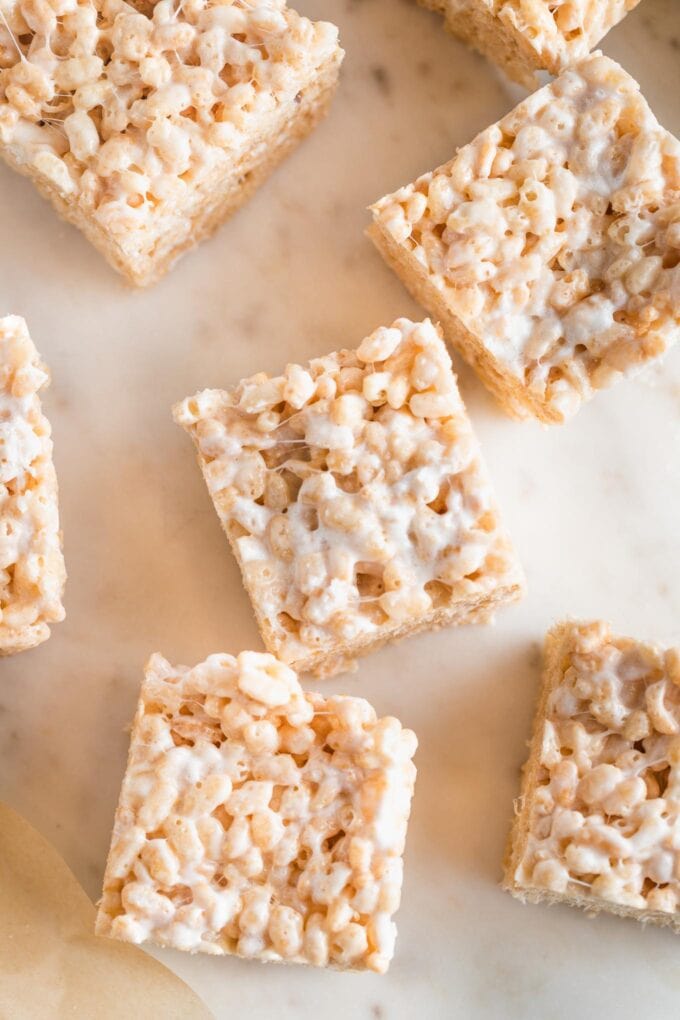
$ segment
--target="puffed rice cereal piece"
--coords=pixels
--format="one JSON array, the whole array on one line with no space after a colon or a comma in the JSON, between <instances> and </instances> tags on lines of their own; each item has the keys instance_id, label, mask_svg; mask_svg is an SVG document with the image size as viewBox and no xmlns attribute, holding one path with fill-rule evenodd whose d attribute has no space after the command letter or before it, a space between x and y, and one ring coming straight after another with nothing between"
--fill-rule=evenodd
<instances>
[{"instance_id":1,"label":"puffed rice cereal piece","mask_svg":"<svg viewBox=\"0 0 680 1020\"><path fill-rule=\"evenodd\" d=\"M523 592L523 576L499 518L489 480L459 392L446 347L433 323L398 319L390 328L380 327L357 347L313 360L308 366L288 365L280 377L259 374L240 383L234 391L206 390L176 405L173 417L193 438L204 478L241 570L266 647L297 670L325 676L351 666L355 657L415 631L483 618L496 606L518 598Z\"/></svg>"},{"instance_id":2,"label":"puffed rice cereal piece","mask_svg":"<svg viewBox=\"0 0 680 1020\"><path fill-rule=\"evenodd\" d=\"M546 423L563 422L599 389L661 357L680 335L680 143L657 123L633 79L610 59L596 53L536 93L458 152L450 162L374 204L370 235L386 261L425 308L442 323L446 337L472 365L507 413L516 418L534 417Z\"/></svg>"},{"instance_id":3,"label":"puffed rice cereal piece","mask_svg":"<svg viewBox=\"0 0 680 1020\"><path fill-rule=\"evenodd\" d=\"M267 653L243 652L237 657L217 653L193 668L173 667L157 653L148 663L133 727L127 770L122 785L96 925L96 933L134 943L149 942L181 950L385 973L393 956L396 933L393 917L401 898L404 846L416 771L412 758L418 745L414 734L393 717L380 718L364 699L304 693L293 670Z\"/></svg>"},{"instance_id":4,"label":"puffed rice cereal piece","mask_svg":"<svg viewBox=\"0 0 680 1020\"><path fill-rule=\"evenodd\" d=\"M53 462L50 424L42 412L39 392L48 385L49 375L31 339L24 319L18 316L0 317L0 656L13 654L36 646L49 638L51 623L63 620L65 615L61 599L66 578L59 525L57 480Z\"/></svg>"},{"instance_id":5,"label":"puffed rice cereal piece","mask_svg":"<svg viewBox=\"0 0 680 1020\"><path fill-rule=\"evenodd\" d=\"M65 219L78 226L115 268L137 286L156 282L181 254L212 232L251 195L263 180L324 115L335 87L343 54L337 43L337 28L325 22L314 23L287 8L282 0L229 0L161 0L132 6L121 0L4 0L0 12L0 154L15 170L29 176Z\"/></svg>"},{"instance_id":6,"label":"puffed rice cereal piece","mask_svg":"<svg viewBox=\"0 0 680 1020\"><path fill-rule=\"evenodd\" d=\"M537 86L537 71L546 70L554 75L587 56L600 40L638 4L641 0L418 0L421 5L444 14L446 28L504 70L511 79L531 89Z\"/></svg>"},{"instance_id":7,"label":"puffed rice cereal piece","mask_svg":"<svg viewBox=\"0 0 680 1020\"><path fill-rule=\"evenodd\" d=\"M565 623L555 626L546 638L544 675L529 758L525 766L521 795L506 859L505 888L522 901L571 904L592 913L604 911L680 930L680 648L664 650L612 634L606 623Z\"/></svg>"}]
</instances>

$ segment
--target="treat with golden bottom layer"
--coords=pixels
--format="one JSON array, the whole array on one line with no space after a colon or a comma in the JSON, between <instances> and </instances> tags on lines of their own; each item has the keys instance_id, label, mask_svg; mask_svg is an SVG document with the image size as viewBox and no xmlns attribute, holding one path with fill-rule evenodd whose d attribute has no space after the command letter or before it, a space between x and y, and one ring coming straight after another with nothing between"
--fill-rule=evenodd
<instances>
[{"instance_id":1,"label":"treat with golden bottom layer","mask_svg":"<svg viewBox=\"0 0 680 1020\"><path fill-rule=\"evenodd\" d=\"M532 96L458 152L450 162L374 204L370 237L418 301L442 324L447 339L461 352L510 415L561 423L599 389L657 359L678 339L680 322L680 143L658 124L631 77L612 61L596 53Z\"/></svg>"},{"instance_id":2,"label":"treat with golden bottom layer","mask_svg":"<svg viewBox=\"0 0 680 1020\"><path fill-rule=\"evenodd\" d=\"M40 644L50 636L49 624L63 619L65 614L61 601L65 578L59 526L57 481L52 459L51 427L42 412L39 393L48 383L48 374L31 340L25 321L17 316L0 317L0 656L20 652Z\"/></svg>"},{"instance_id":3,"label":"treat with golden bottom layer","mask_svg":"<svg viewBox=\"0 0 680 1020\"><path fill-rule=\"evenodd\" d=\"M419 0L421 5L445 15L447 29L483 54L515 81L531 89L537 86L537 71L546 70L555 75L585 57L597 44L641 0Z\"/></svg>"},{"instance_id":4,"label":"treat with golden bottom layer","mask_svg":"<svg viewBox=\"0 0 680 1020\"><path fill-rule=\"evenodd\" d=\"M412 758L417 745L416 736L391 717L379 719L365 699L304 693L293 670L267 653L242 652L239 656L213 655L195 668L173 667L158 654L148 664L133 728L129 759L118 806L96 929L99 934L137 943L146 942L196 952L385 972L393 955L396 931L392 918L401 898L404 844L416 771Z\"/></svg>"},{"instance_id":5,"label":"treat with golden bottom layer","mask_svg":"<svg viewBox=\"0 0 680 1020\"><path fill-rule=\"evenodd\" d=\"M121 0L55 0L37 5L30 0L11 0L0 10L0 153L11 166L30 177L63 217L78 226L114 267L139 286L157 281L181 253L209 234L248 197L273 168L322 117L334 89L342 56L334 25L312 22L287 9L283 0L239 0L226 4L211 0L161 1L138 10Z\"/></svg>"},{"instance_id":6,"label":"treat with golden bottom layer","mask_svg":"<svg viewBox=\"0 0 680 1020\"><path fill-rule=\"evenodd\" d=\"M564 902L593 912L606 911L680 930L680 648L663 651L631 639L614 636L606 624L599 622L587 624L563 623L548 633L545 654L545 672L531 748L506 864L505 886L515 897L533 902Z\"/></svg>"},{"instance_id":7,"label":"treat with golden bottom layer","mask_svg":"<svg viewBox=\"0 0 680 1020\"><path fill-rule=\"evenodd\" d=\"M313 360L307 367L290 364L279 377L260 374L240 383L234 391L207 390L178 404L173 413L194 439L205 480L242 572L266 647L298 670L325 676L351 665L354 658L388 641L422 629L469 621L522 594L522 575L509 542L501 527L487 474L456 384L448 353L434 325L401 319L365 338L356 351L346 350Z\"/></svg>"}]
</instances>

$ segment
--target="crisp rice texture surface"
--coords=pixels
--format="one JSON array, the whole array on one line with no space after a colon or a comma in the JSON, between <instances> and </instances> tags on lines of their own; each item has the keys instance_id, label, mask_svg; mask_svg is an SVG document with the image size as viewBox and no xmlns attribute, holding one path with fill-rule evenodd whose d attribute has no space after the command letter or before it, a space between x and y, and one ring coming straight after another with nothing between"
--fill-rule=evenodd
<instances>
[{"instance_id":1,"label":"crisp rice texture surface","mask_svg":"<svg viewBox=\"0 0 680 1020\"><path fill-rule=\"evenodd\" d=\"M416 771L411 759L417 746L416 736L391 717L379 718L364 699L305 693L291 668L265 653L243 652L237 657L214 654L195 668L173 667L158 654L149 661L132 732L130 754L119 800L96 932L135 943L148 942L188 951L385 972L393 955L396 930L392 917L400 902L405 837Z\"/></svg>"},{"instance_id":2,"label":"crisp rice texture surface","mask_svg":"<svg viewBox=\"0 0 680 1020\"><path fill-rule=\"evenodd\" d=\"M445 165L374 204L372 237L386 258L431 313L441 317L448 338L473 365L511 414L561 422L599 389L659 358L677 341L680 326L680 143L658 124L633 79L608 58L595 54L528 98L502 120L484 131Z\"/></svg>"},{"instance_id":3,"label":"crisp rice texture surface","mask_svg":"<svg viewBox=\"0 0 680 1020\"><path fill-rule=\"evenodd\" d=\"M499 518L489 480L459 392L446 348L433 324L402 319L367 336L355 351L346 350L316 359L306 366L289 364L281 376L259 374L240 383L234 391L206 390L176 405L175 418L193 437L208 488L238 560L268 649L300 670L334 671L381 641L424 627L461 621L494 603L518 597L522 587L522 573Z\"/></svg>"},{"instance_id":4,"label":"crisp rice texture surface","mask_svg":"<svg viewBox=\"0 0 680 1020\"><path fill-rule=\"evenodd\" d=\"M585 57L612 27L638 4L641 0L419 0L424 6L437 10L445 15L447 27L504 69L510 77L529 88L536 87L536 70L546 70L556 74Z\"/></svg>"},{"instance_id":5,"label":"crisp rice texture surface","mask_svg":"<svg viewBox=\"0 0 680 1020\"><path fill-rule=\"evenodd\" d=\"M590 910L606 910L680 928L680 648L662 650L628 638L615 636L605 623L567 623L554 628L547 640L544 685L506 872L506 887L522 899L570 902Z\"/></svg>"},{"instance_id":6,"label":"crisp rice texture surface","mask_svg":"<svg viewBox=\"0 0 680 1020\"><path fill-rule=\"evenodd\" d=\"M25 321L17 316L0 317L0 655L12 654L37 645L50 636L49 624L63 619L65 614L61 601L65 578L59 526L57 480L52 459L51 428L42 411L39 393L48 383L48 374L29 335Z\"/></svg>"},{"instance_id":7,"label":"crisp rice texture surface","mask_svg":"<svg viewBox=\"0 0 680 1020\"><path fill-rule=\"evenodd\" d=\"M318 119L334 86L342 54L334 25L312 22L288 9L281 0L218 2L214 0L161 0L138 11L122 0L55 0L38 4L30 0L7 0L0 9L0 153L15 168L29 175L65 217L78 225L120 271L139 284L151 282L187 247L214 228Z\"/></svg>"}]
</instances>

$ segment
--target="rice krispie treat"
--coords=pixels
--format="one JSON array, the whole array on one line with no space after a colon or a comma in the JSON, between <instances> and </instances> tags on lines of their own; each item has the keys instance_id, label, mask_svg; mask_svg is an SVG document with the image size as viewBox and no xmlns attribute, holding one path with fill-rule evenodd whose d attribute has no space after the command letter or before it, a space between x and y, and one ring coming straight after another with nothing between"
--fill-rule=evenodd
<instances>
[{"instance_id":1,"label":"rice krispie treat","mask_svg":"<svg viewBox=\"0 0 680 1020\"><path fill-rule=\"evenodd\" d=\"M402 856L416 772L412 759L418 742L394 717L379 718L364 699L304 693L293 670L267 653L243 652L239 656L213 655L195 668L173 667L158 654L148 664L132 732L129 760L120 795L96 928L97 933L135 943L145 942L195 952L385 972L393 955L396 931L392 916L399 907L403 868Z\"/></svg>"},{"instance_id":2,"label":"rice krispie treat","mask_svg":"<svg viewBox=\"0 0 680 1020\"><path fill-rule=\"evenodd\" d=\"M680 929L680 648L662 651L631 639L614 636L604 622L581 624L568 622L557 626L547 636L544 677L531 748L506 864L505 887L518 898L534 902L563 902L595 912L602 910Z\"/></svg>"},{"instance_id":3,"label":"rice krispie treat","mask_svg":"<svg viewBox=\"0 0 680 1020\"><path fill-rule=\"evenodd\" d=\"M0 153L11 167L29 176L62 216L78 226L114 267L139 286L157 281L181 253L209 234L248 197L275 166L322 118L334 89L342 56L334 26L300 17L280 0L181 0L163 0L134 7L121 0L6 0L0 9Z\"/></svg>"},{"instance_id":4,"label":"rice krispie treat","mask_svg":"<svg viewBox=\"0 0 680 1020\"><path fill-rule=\"evenodd\" d=\"M658 358L677 340L680 327L680 143L657 123L634 81L616 63L596 53L536 93L458 152L451 161L375 204L370 235L383 256L413 294L443 326L445 335L471 364L508 413L515 417L533 416L545 422L562 422L600 388Z\"/></svg>"},{"instance_id":5,"label":"rice krispie treat","mask_svg":"<svg viewBox=\"0 0 680 1020\"><path fill-rule=\"evenodd\" d=\"M556 74L583 58L641 0L419 0L422 6L443 13L448 30L476 49L504 70L511 79L531 89L537 86L537 71L544 70Z\"/></svg>"},{"instance_id":6,"label":"rice krispie treat","mask_svg":"<svg viewBox=\"0 0 680 1020\"><path fill-rule=\"evenodd\" d=\"M57 481L52 459L51 427L42 412L39 391L48 385L48 373L31 341L25 321L17 316L0 317L0 656L20 652L38 645L50 636L49 624L64 619L61 598L66 577L59 530Z\"/></svg>"},{"instance_id":7,"label":"rice krispie treat","mask_svg":"<svg viewBox=\"0 0 680 1020\"><path fill-rule=\"evenodd\" d=\"M487 474L453 375L450 358L434 325L401 319L365 338L356 351L345 350L314 360L306 367L290 363L282 376L257 375L240 383L234 391L206 390L174 407L174 417L193 437L207 486L238 562L267 649L298 670L325 676L351 666L354 658L386 642L423 629L485 617L497 605L520 597L523 575L499 519Z\"/></svg>"}]
</instances>

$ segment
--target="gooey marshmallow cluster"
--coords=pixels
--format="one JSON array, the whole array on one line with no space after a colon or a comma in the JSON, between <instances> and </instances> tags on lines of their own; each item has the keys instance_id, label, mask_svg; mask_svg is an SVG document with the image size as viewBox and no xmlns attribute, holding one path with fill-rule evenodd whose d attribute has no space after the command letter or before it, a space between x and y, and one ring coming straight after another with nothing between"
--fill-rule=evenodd
<instances>
[{"instance_id":1,"label":"gooey marshmallow cluster","mask_svg":"<svg viewBox=\"0 0 680 1020\"><path fill-rule=\"evenodd\" d=\"M345 351L312 361L309 366L288 365L282 376L258 375L242 382L233 393L207 389L175 407L175 418L193 437L208 487L237 556L266 641L278 656L304 670L340 645L347 647L402 626L416 625L436 610L483 599L504 587L521 584L521 572L499 520L491 487L454 377L446 348L432 323L400 319L365 338L356 351Z\"/></svg>"},{"instance_id":2,"label":"gooey marshmallow cluster","mask_svg":"<svg viewBox=\"0 0 680 1020\"><path fill-rule=\"evenodd\" d=\"M568 626L562 670L549 694L545 719L540 724L540 761L532 789L525 791L529 801L528 840L513 877L519 888L536 889L605 902L642 911L676 913L680 900L680 649L660 650L612 635L605 623Z\"/></svg>"},{"instance_id":3,"label":"gooey marshmallow cluster","mask_svg":"<svg viewBox=\"0 0 680 1020\"><path fill-rule=\"evenodd\" d=\"M121 792L97 923L97 933L137 943L146 941L185 950L385 972L393 954L396 931L392 916L400 904L403 852L415 776L416 737L393 717L378 718L365 699L304 693L293 670L270 655L244 651L237 657L215 654L194 668L174 667L157 654L148 665L132 733L130 757Z\"/></svg>"}]
</instances>

